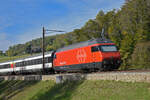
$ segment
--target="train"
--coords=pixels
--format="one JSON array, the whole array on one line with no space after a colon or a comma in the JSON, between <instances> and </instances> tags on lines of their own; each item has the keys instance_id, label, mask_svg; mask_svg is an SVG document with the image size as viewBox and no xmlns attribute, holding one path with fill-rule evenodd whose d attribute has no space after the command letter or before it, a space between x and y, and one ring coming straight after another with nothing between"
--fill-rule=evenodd
<instances>
[{"instance_id":1,"label":"train","mask_svg":"<svg viewBox=\"0 0 150 100\"><path fill-rule=\"evenodd\" d=\"M89 71L89 72L94 71L106 71L118 69L121 64L121 58L120 53L117 48L115 44L111 41L107 39L103 39L97 38L99 39L93 39L86 41L74 44L61 48L57 49L56 51L46 52L45 55L45 60L44 58L45 65L43 69L43 58L42 54L39 54L37 55L24 58L6 62L0 63L0 75L7 74L14 74L41 73L39 72L48 73L55 73L66 72Z\"/></svg>"}]
</instances>

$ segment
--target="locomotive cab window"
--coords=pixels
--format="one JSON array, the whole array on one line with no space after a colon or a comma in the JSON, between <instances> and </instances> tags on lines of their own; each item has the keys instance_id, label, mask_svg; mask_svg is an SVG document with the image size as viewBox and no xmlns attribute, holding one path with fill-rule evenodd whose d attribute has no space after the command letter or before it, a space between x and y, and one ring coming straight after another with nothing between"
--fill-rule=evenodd
<instances>
[{"instance_id":1,"label":"locomotive cab window","mask_svg":"<svg viewBox=\"0 0 150 100\"><path fill-rule=\"evenodd\" d=\"M91 46L91 51L94 52L100 51L99 47L97 46L93 46L92 48Z\"/></svg>"}]
</instances>

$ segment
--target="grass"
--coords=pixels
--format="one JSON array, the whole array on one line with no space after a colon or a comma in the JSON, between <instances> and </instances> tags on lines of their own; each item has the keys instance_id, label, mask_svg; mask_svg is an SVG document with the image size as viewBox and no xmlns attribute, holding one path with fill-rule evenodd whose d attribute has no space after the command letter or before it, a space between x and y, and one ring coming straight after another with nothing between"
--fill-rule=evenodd
<instances>
[{"instance_id":1,"label":"grass","mask_svg":"<svg viewBox=\"0 0 150 100\"><path fill-rule=\"evenodd\" d=\"M56 84L52 81L6 81L0 82L0 100L5 100L3 99L12 100L149 100L150 98L150 84L148 83L135 83L125 82L105 81L94 81L82 80L80 81L66 82L62 84Z\"/></svg>"},{"instance_id":2,"label":"grass","mask_svg":"<svg viewBox=\"0 0 150 100\"><path fill-rule=\"evenodd\" d=\"M10 57L8 56L0 56L0 63L3 62L7 61L11 61L17 59L27 57L32 55L28 54L25 54L27 55L15 56Z\"/></svg>"},{"instance_id":3,"label":"grass","mask_svg":"<svg viewBox=\"0 0 150 100\"><path fill-rule=\"evenodd\" d=\"M12 57L6 56L0 56L0 63L3 62L16 60L17 59L29 57L34 55L41 54L39 53L32 53L32 55L30 54L19 55L21 56L17 55L19 56L10 56Z\"/></svg>"}]
</instances>

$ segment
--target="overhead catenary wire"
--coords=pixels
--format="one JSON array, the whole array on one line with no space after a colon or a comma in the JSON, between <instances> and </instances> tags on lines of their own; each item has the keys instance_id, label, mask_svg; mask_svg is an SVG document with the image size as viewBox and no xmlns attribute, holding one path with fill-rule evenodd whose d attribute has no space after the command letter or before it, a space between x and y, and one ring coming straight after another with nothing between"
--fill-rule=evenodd
<instances>
[{"instance_id":1,"label":"overhead catenary wire","mask_svg":"<svg viewBox=\"0 0 150 100\"><path fill-rule=\"evenodd\" d=\"M44 29L46 28L43 26L42 31L42 48L43 60L42 65L43 63L43 70L45 73L45 36L46 32L64 32L66 31L58 30L54 30L50 29L52 30L48 29Z\"/></svg>"}]
</instances>

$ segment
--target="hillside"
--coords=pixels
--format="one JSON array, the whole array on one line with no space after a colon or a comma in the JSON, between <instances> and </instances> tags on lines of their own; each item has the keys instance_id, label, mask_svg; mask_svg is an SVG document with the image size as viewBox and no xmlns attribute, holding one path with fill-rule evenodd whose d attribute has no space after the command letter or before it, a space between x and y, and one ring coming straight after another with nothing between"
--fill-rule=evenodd
<instances>
[{"instance_id":1,"label":"hillside","mask_svg":"<svg viewBox=\"0 0 150 100\"><path fill-rule=\"evenodd\" d=\"M93 81L81 80L83 81L67 82L66 82L62 84L56 84L52 81L6 81L0 82L0 100L25 100L139 100L137 99L144 100L149 100L150 96L150 85L147 83L127 83L123 82L107 81Z\"/></svg>"}]
</instances>

